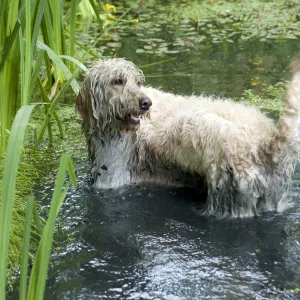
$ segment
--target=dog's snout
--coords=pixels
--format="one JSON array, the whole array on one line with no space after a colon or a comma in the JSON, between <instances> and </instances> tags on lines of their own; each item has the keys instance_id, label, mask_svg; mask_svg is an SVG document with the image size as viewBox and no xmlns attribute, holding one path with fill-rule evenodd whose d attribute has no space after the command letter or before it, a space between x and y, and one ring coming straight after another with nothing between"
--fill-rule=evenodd
<instances>
[{"instance_id":1,"label":"dog's snout","mask_svg":"<svg viewBox=\"0 0 300 300\"><path fill-rule=\"evenodd\" d=\"M148 110L152 104L152 100L151 102L150 98L146 97L142 97L144 98L140 98L139 101L139 105L142 110Z\"/></svg>"}]
</instances>

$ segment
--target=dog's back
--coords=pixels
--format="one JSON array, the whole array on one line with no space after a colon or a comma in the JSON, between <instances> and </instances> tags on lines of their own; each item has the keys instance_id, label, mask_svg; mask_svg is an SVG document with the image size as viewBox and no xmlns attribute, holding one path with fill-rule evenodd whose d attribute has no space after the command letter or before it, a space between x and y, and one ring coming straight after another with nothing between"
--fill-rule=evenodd
<instances>
[{"instance_id":1,"label":"dog's back","mask_svg":"<svg viewBox=\"0 0 300 300\"><path fill-rule=\"evenodd\" d=\"M221 216L233 215L238 216L245 216L258 215L261 211L272 210L282 211L288 204L288 193L295 162L299 149L299 136L300 76L298 72L294 77L287 93L287 104L281 114L278 127L258 109L228 100L205 97L189 96L191 97L176 96L151 88L144 88L144 92L153 100L153 106L150 120L145 121L140 130L150 149L168 164L178 165L185 171L200 174L205 180L208 187L208 199L204 209L205 214Z\"/></svg>"}]
</instances>

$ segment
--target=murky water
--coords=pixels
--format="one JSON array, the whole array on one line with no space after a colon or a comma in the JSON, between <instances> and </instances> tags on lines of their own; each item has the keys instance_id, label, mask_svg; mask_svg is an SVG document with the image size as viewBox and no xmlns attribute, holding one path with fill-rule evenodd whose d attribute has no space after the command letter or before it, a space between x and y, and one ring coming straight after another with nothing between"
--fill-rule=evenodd
<instances>
[{"instance_id":1,"label":"murky water","mask_svg":"<svg viewBox=\"0 0 300 300\"><path fill-rule=\"evenodd\" d=\"M53 263L45 299L267 299L273 299L279 296L283 299L298 299L294 289L300 285L300 240L299 225L300 207L297 206L281 215L267 214L257 218L241 220L219 220L199 216L197 209L197 201L191 190L175 189L152 190L141 188L129 188L121 191L90 193L81 189L71 192L64 207L63 217L73 233L74 242L63 252L52 258ZM296 195L300 192L298 181L295 181L292 193Z\"/></svg>"},{"instance_id":2,"label":"murky water","mask_svg":"<svg viewBox=\"0 0 300 300\"><path fill-rule=\"evenodd\" d=\"M256 218L240 220L221 220L200 216L197 211L199 200L193 191L185 189L148 189L138 187L106 192L92 192L85 188L88 181L86 172L90 162L77 155L75 159L81 188L70 190L60 216L72 242L61 253L53 254L45 299L164 299L168 300L195 299L299 299L300 277L300 175L297 169L291 195L295 201L294 207L282 214L269 213ZM157 30L146 32L133 29L120 39L120 35L105 46L104 53L128 58L140 66L152 64L158 61L168 61L143 68L147 83L176 93L187 94L212 93L235 97L240 96L244 90L254 86L253 82L257 76L261 82L274 83L287 77L285 67L300 48L298 41L272 42L242 42L222 44L195 43L185 47L175 43L176 37L196 31L188 24L173 24L164 32ZM167 49L158 54L151 50L154 44ZM51 194L51 187L42 188L46 195ZM42 200L45 205L51 198L47 197ZM257 62L261 57L262 61L258 70Z\"/></svg>"}]
</instances>

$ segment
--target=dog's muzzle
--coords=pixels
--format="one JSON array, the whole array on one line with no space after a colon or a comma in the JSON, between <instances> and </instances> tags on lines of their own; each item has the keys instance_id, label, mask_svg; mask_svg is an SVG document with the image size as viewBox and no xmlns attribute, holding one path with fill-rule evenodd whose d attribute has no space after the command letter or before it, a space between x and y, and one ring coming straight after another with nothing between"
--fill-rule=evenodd
<instances>
[{"instance_id":1,"label":"dog's muzzle","mask_svg":"<svg viewBox=\"0 0 300 300\"><path fill-rule=\"evenodd\" d=\"M131 126L139 126L140 124L140 120L146 113L150 108L152 106L152 102L149 97L144 96L140 98L139 99L139 108L137 112L129 113L122 119L124 125Z\"/></svg>"}]
</instances>

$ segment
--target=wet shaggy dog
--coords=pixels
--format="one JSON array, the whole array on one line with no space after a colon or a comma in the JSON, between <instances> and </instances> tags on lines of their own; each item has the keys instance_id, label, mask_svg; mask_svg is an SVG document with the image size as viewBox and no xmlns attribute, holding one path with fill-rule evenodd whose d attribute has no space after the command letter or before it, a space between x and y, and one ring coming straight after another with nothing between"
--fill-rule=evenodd
<instances>
[{"instance_id":1,"label":"wet shaggy dog","mask_svg":"<svg viewBox=\"0 0 300 300\"><path fill-rule=\"evenodd\" d=\"M202 180L206 184L207 190L207 197L202 213L219 217L234 216L240 217L257 215L264 211L281 211L288 205L288 194L294 167L299 151L300 73L295 74L288 90L286 100L286 106L281 113L278 125L254 107L215 97L174 95L151 87L142 87L143 75L132 62L115 58L93 63L79 93L77 100L77 108L83 120L83 127L88 145L89 153L93 163L92 171L95 187L101 189L116 188L129 184L149 184L171 186L191 186L198 189Z\"/></svg>"}]
</instances>

